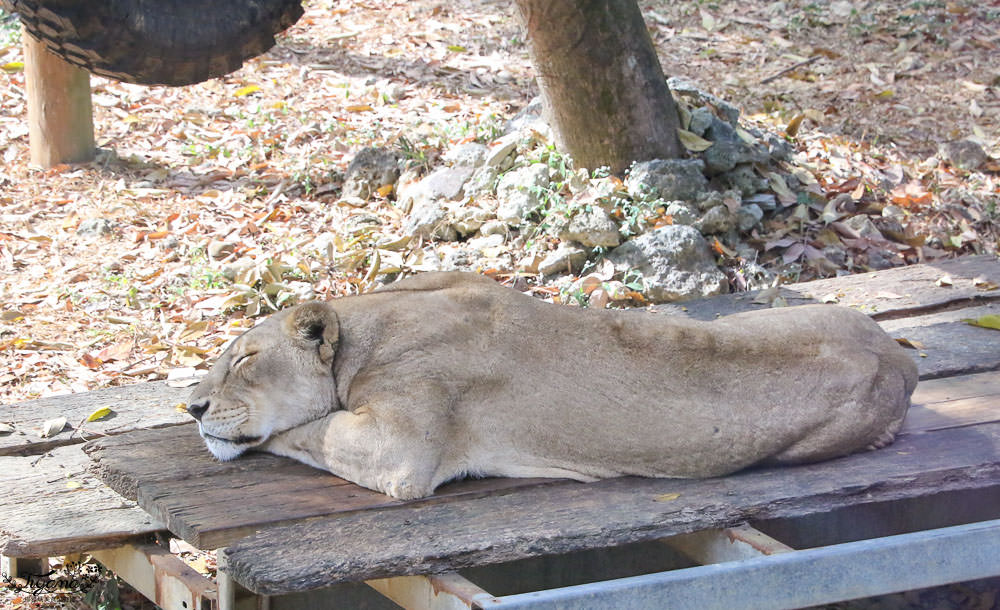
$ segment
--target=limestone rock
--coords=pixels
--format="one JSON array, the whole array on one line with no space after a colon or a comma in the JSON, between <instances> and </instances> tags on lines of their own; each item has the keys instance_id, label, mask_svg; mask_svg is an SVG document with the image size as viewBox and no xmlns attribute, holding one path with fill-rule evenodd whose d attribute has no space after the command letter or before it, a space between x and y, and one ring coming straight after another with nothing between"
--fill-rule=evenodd
<instances>
[{"instance_id":1,"label":"limestone rock","mask_svg":"<svg viewBox=\"0 0 1000 610\"><path fill-rule=\"evenodd\" d=\"M442 157L443 160L453 166L466 166L474 168L480 167L484 162L489 149L486 145L476 142L470 142L448 150Z\"/></svg>"},{"instance_id":2,"label":"limestone rock","mask_svg":"<svg viewBox=\"0 0 1000 610\"><path fill-rule=\"evenodd\" d=\"M674 200L691 200L707 188L708 182L703 174L704 166L703 161L696 159L668 159L664 160L653 160L635 164L632 168L625 185L633 199L640 200L648 198L657 198L669 201Z\"/></svg>"},{"instance_id":3,"label":"limestone rock","mask_svg":"<svg viewBox=\"0 0 1000 610\"><path fill-rule=\"evenodd\" d=\"M980 145L972 140L965 139L955 141L947 142L940 145L940 152L942 157L954 166L967 171L975 171L984 165L989 159L989 157Z\"/></svg>"},{"instance_id":4,"label":"limestone rock","mask_svg":"<svg viewBox=\"0 0 1000 610\"><path fill-rule=\"evenodd\" d=\"M504 175L497 184L496 195L499 202L496 214L498 219L512 225L519 225L526 214L540 206L542 201L538 190L546 188L550 185L548 166L538 163L513 170Z\"/></svg>"},{"instance_id":5,"label":"limestone rock","mask_svg":"<svg viewBox=\"0 0 1000 610\"><path fill-rule=\"evenodd\" d=\"M766 190L768 185L767 181L758 175L751 164L738 164L731 170L715 176L712 180L712 185L723 190L735 190L740 192L743 197L748 197Z\"/></svg>"},{"instance_id":6,"label":"limestone rock","mask_svg":"<svg viewBox=\"0 0 1000 610\"><path fill-rule=\"evenodd\" d=\"M735 226L736 222L736 218L725 205L719 205L711 208L702 215L692 226L703 234L718 234L727 232Z\"/></svg>"},{"instance_id":7,"label":"limestone rock","mask_svg":"<svg viewBox=\"0 0 1000 610\"><path fill-rule=\"evenodd\" d=\"M77 235L85 237L97 237L111 234L113 229L111 222L105 218L89 218L81 221L76 230Z\"/></svg>"},{"instance_id":8,"label":"limestone rock","mask_svg":"<svg viewBox=\"0 0 1000 610\"><path fill-rule=\"evenodd\" d=\"M699 215L698 209L685 202L679 201L672 201L667 204L665 208L665 214L670 216L672 220L672 224L679 225L692 225L698 219Z\"/></svg>"},{"instance_id":9,"label":"limestone rock","mask_svg":"<svg viewBox=\"0 0 1000 610\"><path fill-rule=\"evenodd\" d=\"M709 104L718 109L726 121L734 125L739 122L740 110L731 104L715 96L700 89L692 83L679 77L672 77L667 80L667 84L673 94L690 100L692 106L704 106Z\"/></svg>"},{"instance_id":10,"label":"limestone rock","mask_svg":"<svg viewBox=\"0 0 1000 610\"><path fill-rule=\"evenodd\" d=\"M699 136L703 136L715 117L710 108L704 106L694 109L691 114L688 130Z\"/></svg>"},{"instance_id":11,"label":"limestone rock","mask_svg":"<svg viewBox=\"0 0 1000 610\"><path fill-rule=\"evenodd\" d=\"M587 211L583 210L574 215L559 232L559 238L564 241L574 241L588 247L617 247L621 242L621 236L618 225L610 217L606 211L599 207L595 207Z\"/></svg>"},{"instance_id":12,"label":"limestone rock","mask_svg":"<svg viewBox=\"0 0 1000 610\"><path fill-rule=\"evenodd\" d=\"M746 232L752 230L763 218L763 210L756 204L748 204L742 206L737 212L736 217L738 229L742 232Z\"/></svg>"},{"instance_id":13,"label":"limestone rock","mask_svg":"<svg viewBox=\"0 0 1000 610\"><path fill-rule=\"evenodd\" d=\"M207 246L207 252L210 258L215 259L222 259L231 255L235 250L236 244L233 242L218 240L211 240Z\"/></svg>"},{"instance_id":14,"label":"limestone rock","mask_svg":"<svg viewBox=\"0 0 1000 610\"><path fill-rule=\"evenodd\" d=\"M692 227L669 224L627 242L612 251L608 257L618 270L623 272L633 270L641 273L645 286L645 294L652 302L665 302L712 296L726 292L728 288L726 277L717 267L708 244L700 233Z\"/></svg>"},{"instance_id":15,"label":"limestone rock","mask_svg":"<svg viewBox=\"0 0 1000 610\"><path fill-rule=\"evenodd\" d=\"M742 140L730 124L715 118L704 134L706 139L713 142L713 145L703 152L701 156L705 163L705 173L710 176L733 170L739 164L767 161L767 154L762 150L758 150Z\"/></svg>"},{"instance_id":16,"label":"limestone rock","mask_svg":"<svg viewBox=\"0 0 1000 610\"><path fill-rule=\"evenodd\" d=\"M578 272L587 260L587 251L583 248L569 242L561 242L557 248L546 256L538 265L538 272L544 275L553 275L557 274Z\"/></svg>"},{"instance_id":17,"label":"limestone rock","mask_svg":"<svg viewBox=\"0 0 1000 610\"><path fill-rule=\"evenodd\" d=\"M366 200L377 190L385 185L395 185L400 176L400 156L397 152L382 148L368 147L358 152L352 160L345 173L345 179L343 187L343 194L344 198L355 197Z\"/></svg>"}]
</instances>

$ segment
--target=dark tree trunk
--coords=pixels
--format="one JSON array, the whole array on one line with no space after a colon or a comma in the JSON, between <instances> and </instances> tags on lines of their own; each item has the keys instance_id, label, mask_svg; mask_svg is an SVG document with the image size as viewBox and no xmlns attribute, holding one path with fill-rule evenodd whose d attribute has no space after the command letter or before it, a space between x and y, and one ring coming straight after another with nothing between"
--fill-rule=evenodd
<instances>
[{"instance_id":1,"label":"dark tree trunk","mask_svg":"<svg viewBox=\"0 0 1000 610\"><path fill-rule=\"evenodd\" d=\"M682 150L676 134L678 123L676 109L636 0L516 0L524 20L533 60L549 120L560 147L571 155L578 167L595 168L608 165L614 173L621 173L634 161L678 157Z\"/></svg>"}]
</instances>

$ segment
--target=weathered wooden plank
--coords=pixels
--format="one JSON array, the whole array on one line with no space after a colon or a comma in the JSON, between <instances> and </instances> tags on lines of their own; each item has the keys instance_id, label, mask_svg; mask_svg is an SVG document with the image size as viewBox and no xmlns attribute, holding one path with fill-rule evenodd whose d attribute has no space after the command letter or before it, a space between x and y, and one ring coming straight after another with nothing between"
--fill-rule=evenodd
<instances>
[{"instance_id":1,"label":"weathered wooden plank","mask_svg":"<svg viewBox=\"0 0 1000 610\"><path fill-rule=\"evenodd\" d=\"M193 424L162 429L140 431L87 443L84 449L95 462L93 469L111 488L132 499L176 534L199 548L218 548L249 534L262 527L310 518L377 508L448 501L453 498L502 493L511 489L548 483L550 479L487 479L462 481L442 486L432 498L403 502L355 485L332 475L286 458L265 454L250 454L232 462L219 462L207 451Z\"/></svg>"},{"instance_id":2,"label":"weathered wooden plank","mask_svg":"<svg viewBox=\"0 0 1000 610\"><path fill-rule=\"evenodd\" d=\"M369 511L263 530L220 551L220 568L252 591L269 595L314 588L341 581L447 571L528 557L624 544L711 528L726 527L754 519L800 516L853 504L902 499L954 490L1000 486L1000 424L985 425L903 436L892 447L807 466L749 471L738 475L701 481L621 478L586 485L570 482L523 489L516 493L398 510Z\"/></svg>"},{"instance_id":3,"label":"weathered wooden plank","mask_svg":"<svg viewBox=\"0 0 1000 610\"><path fill-rule=\"evenodd\" d=\"M0 455L14 455L37 454L59 446L84 442L97 436L119 434L132 430L168 426L192 421L189 416L175 408L177 404L185 402L192 388L174 388L161 381L100 389L94 391L0 405L0 422L12 424L16 430L10 434L0 435ZM69 423L63 431L49 438L40 438L39 433L45 420L64 416ZM112 415L95 422L85 422L86 418L100 407L109 407L114 411Z\"/></svg>"},{"instance_id":4,"label":"weathered wooden plank","mask_svg":"<svg viewBox=\"0 0 1000 610\"><path fill-rule=\"evenodd\" d=\"M841 277L789 284L781 287L780 292L790 306L821 302L828 295L834 295L840 305L857 308L879 319L908 316L951 306L970 306L983 302L1000 299L1000 289L984 290L972 284L975 278L981 277L994 284L1000 284L1000 261L992 255L981 255ZM760 291L739 293L675 304L656 306L654 310L706 320L743 311L766 308L768 304L753 303ZM951 277L951 286L938 286L936 281L945 276Z\"/></svg>"},{"instance_id":5,"label":"weathered wooden plank","mask_svg":"<svg viewBox=\"0 0 1000 610\"><path fill-rule=\"evenodd\" d=\"M918 390L914 395L914 402L907 415L901 433L916 433L967 426L984 423L1000 422L1000 373L990 372L954 378L937 379L921 382L918 386Z\"/></svg>"},{"instance_id":6,"label":"weathered wooden plank","mask_svg":"<svg viewBox=\"0 0 1000 610\"><path fill-rule=\"evenodd\" d=\"M918 367L920 379L926 379L1000 369L1000 332L967 324L963 319L977 319L985 315L1000 314L1000 303L990 303L985 305L908 318L880 321L881 327L896 339L904 338L922 346L918 349L908 350Z\"/></svg>"},{"instance_id":7,"label":"weathered wooden plank","mask_svg":"<svg viewBox=\"0 0 1000 610\"><path fill-rule=\"evenodd\" d=\"M0 542L0 554L8 556L53 556L111 547L124 542L142 540L154 533L165 529L145 512L109 489L95 476L86 472L91 462L77 445L57 449L38 457L0 457Z\"/></svg>"}]
</instances>

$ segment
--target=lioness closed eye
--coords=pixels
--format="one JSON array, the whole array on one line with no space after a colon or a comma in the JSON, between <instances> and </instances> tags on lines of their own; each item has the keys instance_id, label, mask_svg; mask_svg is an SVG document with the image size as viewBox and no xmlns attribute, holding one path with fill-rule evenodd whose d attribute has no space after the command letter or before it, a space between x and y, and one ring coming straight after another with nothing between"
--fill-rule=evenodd
<instances>
[{"instance_id":1,"label":"lioness closed eye","mask_svg":"<svg viewBox=\"0 0 1000 610\"><path fill-rule=\"evenodd\" d=\"M761 310L703 322L648 312L598 311L547 304L474 274L434 273L403 280L375 293L301 305L274 315L233 342L192 395L187 409L198 421L208 449L221 460L230 460L253 448L293 458L400 499L426 496L444 481L464 476L565 477L583 481L626 475L685 478L724 475L755 464L791 464L822 460L890 443L903 420L917 379L916 366L897 344L863 314L830 305Z\"/></svg>"}]
</instances>

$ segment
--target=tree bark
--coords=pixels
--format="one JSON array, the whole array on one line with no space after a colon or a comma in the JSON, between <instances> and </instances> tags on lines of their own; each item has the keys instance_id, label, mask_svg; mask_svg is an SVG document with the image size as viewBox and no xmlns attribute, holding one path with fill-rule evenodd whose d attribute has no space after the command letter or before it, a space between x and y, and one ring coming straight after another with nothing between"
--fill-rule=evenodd
<instances>
[{"instance_id":1,"label":"tree bark","mask_svg":"<svg viewBox=\"0 0 1000 610\"><path fill-rule=\"evenodd\" d=\"M45 168L62 163L84 162L92 160L95 155L95 147L89 74L47 51L44 44L25 32L23 38L31 162Z\"/></svg>"},{"instance_id":2,"label":"tree bark","mask_svg":"<svg viewBox=\"0 0 1000 610\"><path fill-rule=\"evenodd\" d=\"M544 101L546 116L555 133L559 147L571 155L577 166L592 169L606 165L615 173L621 173L634 161L678 157L683 151L677 138L678 121L676 107L636 0L516 0L525 24L533 62Z\"/></svg>"}]
</instances>

